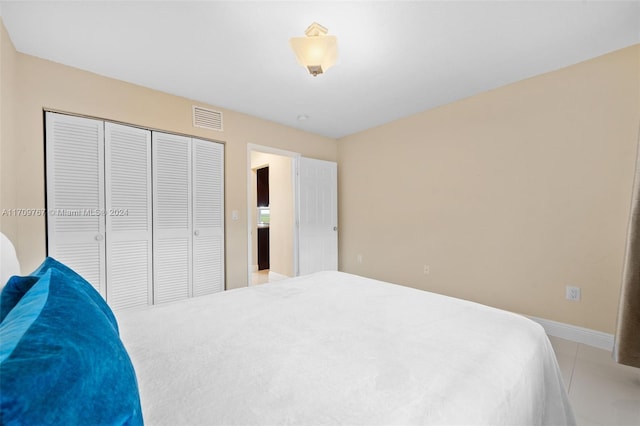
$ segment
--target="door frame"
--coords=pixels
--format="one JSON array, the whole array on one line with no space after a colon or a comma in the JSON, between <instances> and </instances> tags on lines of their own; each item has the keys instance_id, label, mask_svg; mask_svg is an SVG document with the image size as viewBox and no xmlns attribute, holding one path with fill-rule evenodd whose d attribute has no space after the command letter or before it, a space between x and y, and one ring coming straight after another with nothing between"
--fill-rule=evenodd
<instances>
[{"instance_id":1,"label":"door frame","mask_svg":"<svg viewBox=\"0 0 640 426\"><path fill-rule=\"evenodd\" d=\"M294 214L293 233L293 249L292 258L294 276L299 276L299 198L299 180L297 179L301 154L296 152L256 144L248 143L247 148L247 226L247 287L251 286L252 278L253 253L252 246L253 237L252 235L254 222L252 221L254 206L252 206L252 190L253 188L251 160L251 152L259 152L291 158L292 165L291 176L293 191Z\"/></svg>"}]
</instances>

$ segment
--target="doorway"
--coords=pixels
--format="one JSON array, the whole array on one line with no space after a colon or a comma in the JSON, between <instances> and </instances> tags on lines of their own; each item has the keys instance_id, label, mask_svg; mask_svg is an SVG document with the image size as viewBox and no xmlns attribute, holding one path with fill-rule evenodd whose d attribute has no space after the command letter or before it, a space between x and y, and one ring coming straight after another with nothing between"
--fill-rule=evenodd
<instances>
[{"instance_id":1,"label":"doorway","mask_svg":"<svg viewBox=\"0 0 640 426\"><path fill-rule=\"evenodd\" d=\"M269 166L263 166L255 170L256 174L257 202L257 258L258 272L268 270L270 270L270 220L269 189Z\"/></svg>"},{"instance_id":2,"label":"doorway","mask_svg":"<svg viewBox=\"0 0 640 426\"><path fill-rule=\"evenodd\" d=\"M295 230L295 219L297 214L295 170L297 166L299 154L279 150L255 145L248 145L248 196L249 274L248 281L249 285L261 284L295 276L297 272L297 234Z\"/></svg>"}]
</instances>

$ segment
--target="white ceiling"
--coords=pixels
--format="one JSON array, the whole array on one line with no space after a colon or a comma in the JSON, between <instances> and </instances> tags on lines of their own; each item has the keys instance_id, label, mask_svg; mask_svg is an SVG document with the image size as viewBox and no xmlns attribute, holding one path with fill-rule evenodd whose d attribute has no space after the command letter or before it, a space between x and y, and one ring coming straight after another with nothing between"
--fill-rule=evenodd
<instances>
[{"instance_id":1,"label":"white ceiling","mask_svg":"<svg viewBox=\"0 0 640 426\"><path fill-rule=\"evenodd\" d=\"M640 42L640 1L401 1L351 2L321 1L252 2L188 1L67 2L1 1L0 6L3 21L18 51L133 83L259 117L326 136L338 138L450 102L581 61ZM325 74L313 78L296 61L287 40L300 35L315 20L338 37L339 62ZM299 122L299 114L309 118Z\"/></svg>"}]
</instances>

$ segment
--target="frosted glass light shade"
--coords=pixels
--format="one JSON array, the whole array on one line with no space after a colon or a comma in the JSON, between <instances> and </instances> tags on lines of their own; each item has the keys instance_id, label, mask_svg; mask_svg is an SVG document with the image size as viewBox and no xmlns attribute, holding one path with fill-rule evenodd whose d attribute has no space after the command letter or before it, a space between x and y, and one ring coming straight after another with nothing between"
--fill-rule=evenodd
<instances>
[{"instance_id":1,"label":"frosted glass light shade","mask_svg":"<svg viewBox=\"0 0 640 426\"><path fill-rule=\"evenodd\" d=\"M318 24L314 23L306 31L307 37L295 37L290 39L290 44L296 56L298 63L307 68L311 74L315 76L325 72L337 62L337 37L326 35L327 30Z\"/></svg>"}]
</instances>

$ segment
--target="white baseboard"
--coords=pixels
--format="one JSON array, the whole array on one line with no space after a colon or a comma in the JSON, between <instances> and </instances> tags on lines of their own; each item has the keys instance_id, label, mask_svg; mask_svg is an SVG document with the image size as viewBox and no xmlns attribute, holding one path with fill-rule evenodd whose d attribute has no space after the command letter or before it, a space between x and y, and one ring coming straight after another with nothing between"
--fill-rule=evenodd
<instances>
[{"instance_id":1,"label":"white baseboard","mask_svg":"<svg viewBox=\"0 0 640 426\"><path fill-rule=\"evenodd\" d=\"M545 330L546 334L553 336L592 346L609 351L613 350L614 340L614 336L610 334L577 326L550 320L529 316L528 318L540 324Z\"/></svg>"}]
</instances>

